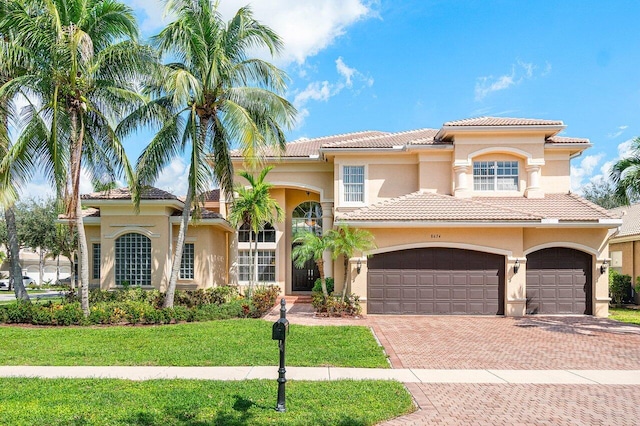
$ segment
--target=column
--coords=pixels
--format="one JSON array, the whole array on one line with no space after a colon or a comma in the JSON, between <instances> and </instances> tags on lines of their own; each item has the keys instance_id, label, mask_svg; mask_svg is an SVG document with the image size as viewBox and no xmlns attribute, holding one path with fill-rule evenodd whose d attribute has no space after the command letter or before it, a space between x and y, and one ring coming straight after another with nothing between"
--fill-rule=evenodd
<instances>
[{"instance_id":1,"label":"column","mask_svg":"<svg viewBox=\"0 0 640 426\"><path fill-rule=\"evenodd\" d=\"M528 183L527 188L524 195L528 198L544 198L544 193L540 187L540 165L528 165L525 169L528 174Z\"/></svg>"},{"instance_id":2,"label":"column","mask_svg":"<svg viewBox=\"0 0 640 426\"><path fill-rule=\"evenodd\" d=\"M462 197L462 198L471 196L471 192L468 187L468 179L467 177L469 172L470 166L466 165L454 165L454 171L456 175L454 196L458 197Z\"/></svg>"},{"instance_id":3,"label":"column","mask_svg":"<svg viewBox=\"0 0 640 426\"><path fill-rule=\"evenodd\" d=\"M334 202L321 202L322 214L322 223L323 235L333 228L333 210ZM329 277L333 278L333 260L331 256L331 252L327 250L323 254L324 267L324 271L325 277Z\"/></svg>"}]
</instances>

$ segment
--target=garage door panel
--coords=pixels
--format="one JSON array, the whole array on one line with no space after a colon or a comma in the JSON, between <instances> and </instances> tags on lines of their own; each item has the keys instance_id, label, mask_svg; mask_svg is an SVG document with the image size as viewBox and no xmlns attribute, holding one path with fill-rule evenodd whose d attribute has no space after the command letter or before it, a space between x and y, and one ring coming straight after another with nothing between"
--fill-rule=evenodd
<instances>
[{"instance_id":1,"label":"garage door panel","mask_svg":"<svg viewBox=\"0 0 640 426\"><path fill-rule=\"evenodd\" d=\"M526 291L527 297L527 313L532 314L591 314L591 287L586 283L591 283L591 255L572 249L555 247L541 250L531 253L527 257Z\"/></svg>"},{"instance_id":2,"label":"garage door panel","mask_svg":"<svg viewBox=\"0 0 640 426\"><path fill-rule=\"evenodd\" d=\"M368 261L368 313L467 314L502 314L504 287L504 256L471 251L445 248L428 248L375 255ZM386 289L381 295L380 287Z\"/></svg>"}]
</instances>

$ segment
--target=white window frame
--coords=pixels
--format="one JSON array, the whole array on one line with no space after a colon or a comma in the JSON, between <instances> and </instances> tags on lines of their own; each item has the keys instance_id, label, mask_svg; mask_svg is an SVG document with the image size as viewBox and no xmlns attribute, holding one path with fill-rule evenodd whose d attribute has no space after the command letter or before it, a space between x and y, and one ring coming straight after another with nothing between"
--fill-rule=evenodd
<instances>
[{"instance_id":1,"label":"white window frame","mask_svg":"<svg viewBox=\"0 0 640 426\"><path fill-rule=\"evenodd\" d=\"M362 206L367 204L367 184L368 168L366 164L340 164L340 170L339 168L340 178L340 190L342 205L347 206ZM347 175L346 170L349 167L357 167L362 169L363 183L348 183L344 181ZM362 201L357 201L347 200L347 185L362 185Z\"/></svg>"},{"instance_id":2,"label":"white window frame","mask_svg":"<svg viewBox=\"0 0 640 426\"><path fill-rule=\"evenodd\" d=\"M254 271L257 271L257 282L274 283L276 282L277 274L277 254L275 249L259 249L254 254L253 262L255 267ZM249 282L250 265L249 261L250 257L250 249L240 249L238 252L237 262L238 268L238 280L241 282ZM273 268L273 279L264 280L260 278L260 266ZM262 263L259 261L271 258L273 263ZM270 257L265 257L267 253Z\"/></svg>"},{"instance_id":3,"label":"white window frame","mask_svg":"<svg viewBox=\"0 0 640 426\"><path fill-rule=\"evenodd\" d=\"M195 243L185 243L183 249L179 275L179 280L195 280Z\"/></svg>"},{"instance_id":4,"label":"white window frame","mask_svg":"<svg viewBox=\"0 0 640 426\"><path fill-rule=\"evenodd\" d=\"M498 160L494 161L473 161L473 190L479 192L515 192L519 191L520 165L518 160ZM512 187L503 189L499 187L505 183L501 182L501 178L504 180L511 180L515 177L515 188ZM501 170L505 171L514 169L514 164L517 174L498 174ZM493 171L493 174L476 174L476 170L488 170ZM485 177L484 181L476 181L477 178L481 179ZM481 187L484 185L491 186L486 188Z\"/></svg>"}]
</instances>

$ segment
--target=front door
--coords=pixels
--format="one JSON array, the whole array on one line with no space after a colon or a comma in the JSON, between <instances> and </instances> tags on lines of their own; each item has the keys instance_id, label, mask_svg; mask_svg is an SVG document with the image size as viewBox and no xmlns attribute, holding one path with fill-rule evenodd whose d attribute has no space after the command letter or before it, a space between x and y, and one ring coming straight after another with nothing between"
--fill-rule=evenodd
<instances>
[{"instance_id":1,"label":"front door","mask_svg":"<svg viewBox=\"0 0 640 426\"><path fill-rule=\"evenodd\" d=\"M312 259L306 262L303 268L297 268L292 262L292 291L311 291L317 278L321 278L315 261Z\"/></svg>"}]
</instances>

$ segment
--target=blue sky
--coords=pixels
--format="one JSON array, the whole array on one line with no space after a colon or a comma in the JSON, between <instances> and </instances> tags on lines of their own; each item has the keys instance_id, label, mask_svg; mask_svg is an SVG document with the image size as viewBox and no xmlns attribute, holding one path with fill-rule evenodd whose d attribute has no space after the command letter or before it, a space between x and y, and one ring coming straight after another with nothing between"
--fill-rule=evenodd
<instances>
[{"instance_id":1,"label":"blue sky","mask_svg":"<svg viewBox=\"0 0 640 426\"><path fill-rule=\"evenodd\" d=\"M640 134L638 115L640 108L640 33L637 28L640 15L640 2L585 0L541 1L360 0L220 0L220 9L227 18L240 7L251 3L256 18L271 26L285 40L285 53L274 61L289 73L291 80L288 97L300 111L299 123L289 134L289 140L365 130L400 131L427 127L438 128L446 121L486 115L564 120L567 127L564 135L589 138L594 146L572 162L573 189L578 192L580 187L607 170L609 164L627 151L630 139ZM162 2L155 0L134 0L127 3L135 9L145 36L156 34L163 26ZM186 192L186 164L179 158L172 163L156 185L179 194ZM127 142L127 152L133 162L150 136L142 133Z\"/></svg>"}]
</instances>

